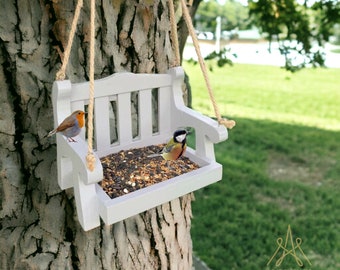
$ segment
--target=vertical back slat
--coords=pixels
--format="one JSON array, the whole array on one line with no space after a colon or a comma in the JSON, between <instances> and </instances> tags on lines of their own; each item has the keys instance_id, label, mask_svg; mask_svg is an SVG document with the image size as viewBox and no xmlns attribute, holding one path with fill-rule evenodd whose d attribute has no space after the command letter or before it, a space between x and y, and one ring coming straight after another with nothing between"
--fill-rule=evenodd
<instances>
[{"instance_id":1,"label":"vertical back slat","mask_svg":"<svg viewBox=\"0 0 340 270\"><path fill-rule=\"evenodd\" d=\"M140 135L140 139L143 140L144 138L148 138L152 136L152 94L151 89L147 89L149 90L144 90L139 92L139 117Z\"/></svg>"},{"instance_id":2,"label":"vertical back slat","mask_svg":"<svg viewBox=\"0 0 340 270\"><path fill-rule=\"evenodd\" d=\"M162 87L164 88L159 88L158 99L158 106L159 110L158 114L159 120L159 133L162 134L169 134L172 132L171 129L171 107L170 109L171 101L171 88L169 87Z\"/></svg>"},{"instance_id":3,"label":"vertical back slat","mask_svg":"<svg viewBox=\"0 0 340 270\"><path fill-rule=\"evenodd\" d=\"M115 74L104 79L96 80L95 99L97 100L95 105L94 140L94 148L100 156L119 149L131 147L150 144L150 142L162 140L169 137L172 133L172 117L170 113L172 100L171 91L171 80L172 76L169 74L159 74L155 75L147 74ZM72 110L80 109L85 110L88 103L88 83L81 83L79 84L72 84L71 95ZM114 118L110 118L112 101L114 101L116 109L114 113ZM153 102L154 90L158 90L157 99L158 97L157 106ZM134 92L138 92L138 102L132 101L131 96ZM134 110L132 106L138 104L138 108L136 112L138 119L136 124L135 114L131 115ZM86 138L86 129L82 129L80 136L85 140ZM136 125L137 127L137 132L133 132ZM157 113L154 113L153 109L157 109Z\"/></svg>"},{"instance_id":4,"label":"vertical back slat","mask_svg":"<svg viewBox=\"0 0 340 270\"><path fill-rule=\"evenodd\" d=\"M97 151L101 151L106 149L110 147L110 134L109 113L109 98L110 97L106 96L104 97L96 98L95 101L95 107L94 105L95 113L95 127L96 141L96 145Z\"/></svg>"},{"instance_id":5,"label":"vertical back slat","mask_svg":"<svg viewBox=\"0 0 340 270\"><path fill-rule=\"evenodd\" d=\"M129 92L127 93L119 94L117 98L118 108L118 138L119 144L123 145L124 144L128 144L132 142L132 134L131 113L131 105L130 94Z\"/></svg>"}]
</instances>

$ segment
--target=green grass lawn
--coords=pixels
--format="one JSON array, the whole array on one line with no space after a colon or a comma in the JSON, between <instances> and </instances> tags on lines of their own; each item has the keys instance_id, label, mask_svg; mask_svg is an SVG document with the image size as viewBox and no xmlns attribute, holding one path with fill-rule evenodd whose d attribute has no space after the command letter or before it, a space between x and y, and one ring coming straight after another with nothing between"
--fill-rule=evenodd
<instances>
[{"instance_id":1,"label":"green grass lawn","mask_svg":"<svg viewBox=\"0 0 340 270\"><path fill-rule=\"evenodd\" d=\"M339 69L311 69L292 74L276 67L249 65L236 65L232 67L216 68L210 76L217 100L223 114L235 120L237 124L235 128L229 131L229 139L215 147L217 160L223 165L223 180L217 183L195 192L196 201L192 205L193 209L192 232L194 251L211 269L300 269L293 256L288 254L277 268L275 264L283 253L282 249L267 267L268 262L278 247L277 241L280 236L284 246L288 227L290 225L297 257L304 263L304 269L340 269L340 88ZM198 66L185 63L184 67L189 76L192 89L194 108L206 114L213 115L205 86ZM297 247L296 237L302 239L301 247L311 266ZM289 240L286 249L293 250Z\"/></svg>"}]
</instances>

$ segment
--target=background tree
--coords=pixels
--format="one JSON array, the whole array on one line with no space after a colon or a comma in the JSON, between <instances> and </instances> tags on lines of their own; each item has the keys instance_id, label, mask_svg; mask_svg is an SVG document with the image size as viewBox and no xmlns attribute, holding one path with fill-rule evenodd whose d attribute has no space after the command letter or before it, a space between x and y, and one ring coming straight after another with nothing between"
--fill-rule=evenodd
<instances>
[{"instance_id":1,"label":"background tree","mask_svg":"<svg viewBox=\"0 0 340 270\"><path fill-rule=\"evenodd\" d=\"M275 41L279 42L279 49L286 59L286 69L293 71L298 70L307 66L314 66L312 67L324 66L325 58L322 48L333 33L335 24L340 22L340 5L339 1L325 0L315 2L306 0L302 5L298 1L292 0L255 0L257 1L249 0L249 13L252 17L254 22L267 36L270 42Z\"/></svg>"},{"instance_id":2,"label":"background tree","mask_svg":"<svg viewBox=\"0 0 340 270\"><path fill-rule=\"evenodd\" d=\"M246 29L248 25L248 8L244 6L240 3L238 1L228 0L223 4L222 4L215 0L216 1L203 1L200 5L195 17L195 26L198 31L209 32L215 33L216 25L216 17L220 16L222 20L221 23L221 31L228 31L236 29Z\"/></svg>"},{"instance_id":3,"label":"background tree","mask_svg":"<svg viewBox=\"0 0 340 270\"><path fill-rule=\"evenodd\" d=\"M72 190L61 191L57 184L56 173L56 149L54 141L43 137L53 128L51 89L67 40L77 1L62 0L56 1L28 0L2 0L0 12L0 82L1 86L0 105L0 190L1 202L0 215L1 219L0 232L0 269L190 269L192 261L192 247L190 235L191 209L191 194L110 226L104 226L84 233L77 220ZM125 71L153 73L163 73L172 65L174 58L169 32L170 26L167 0L145 1L140 2L133 0L116 1L104 0L96 2L96 45L95 78L100 78L116 72ZM67 71L68 76L73 83L88 80L89 28L89 1L84 1Z\"/></svg>"},{"instance_id":4,"label":"background tree","mask_svg":"<svg viewBox=\"0 0 340 270\"><path fill-rule=\"evenodd\" d=\"M257 26L270 43L277 42L279 46L280 53L285 56L286 61L285 68L293 72L308 66L316 67L320 67L324 66L325 60L325 56L323 48L325 43L329 41L331 36L335 37L336 42L338 38L338 25L340 21L340 2L331 0L313 1L307 1L302 2L294 0L248 0L248 6L244 6L237 1L227 0L222 5L220 1L203 1L200 5L195 18L196 26L197 30L215 33L216 23L216 17L221 15L222 21L222 30L229 31L235 29L243 30L253 26ZM230 64L230 61L223 61L224 63ZM215 54L210 57L214 58Z\"/></svg>"}]
</instances>

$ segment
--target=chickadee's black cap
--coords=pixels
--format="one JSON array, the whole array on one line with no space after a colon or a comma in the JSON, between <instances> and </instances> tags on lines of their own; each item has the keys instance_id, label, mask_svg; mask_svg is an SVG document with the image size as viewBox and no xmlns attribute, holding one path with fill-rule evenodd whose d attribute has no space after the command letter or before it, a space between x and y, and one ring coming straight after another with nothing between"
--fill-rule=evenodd
<instances>
[{"instance_id":1,"label":"chickadee's black cap","mask_svg":"<svg viewBox=\"0 0 340 270\"><path fill-rule=\"evenodd\" d=\"M180 135L187 134L187 131L183 129L179 129L181 130L176 130L174 133L174 137L176 137Z\"/></svg>"}]
</instances>

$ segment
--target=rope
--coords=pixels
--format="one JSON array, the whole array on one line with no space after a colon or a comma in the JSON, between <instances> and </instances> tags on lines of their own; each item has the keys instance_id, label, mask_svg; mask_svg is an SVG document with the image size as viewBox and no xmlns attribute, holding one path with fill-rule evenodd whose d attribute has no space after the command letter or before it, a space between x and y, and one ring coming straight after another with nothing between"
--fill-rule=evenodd
<instances>
[{"instance_id":1,"label":"rope","mask_svg":"<svg viewBox=\"0 0 340 270\"><path fill-rule=\"evenodd\" d=\"M76 8L74 17L72 23L68 41L66 48L64 52L62 63L62 65L60 69L56 74L56 80L64 80L65 78L65 74L66 68L68 63L71 50L74 37L78 20L80 13L80 11L83 5L83 0L78 0L78 2Z\"/></svg>"},{"instance_id":2,"label":"rope","mask_svg":"<svg viewBox=\"0 0 340 270\"><path fill-rule=\"evenodd\" d=\"M95 39L95 0L91 0L90 27L90 54L89 65L90 63L89 72L89 83L90 89L89 94L88 117L88 153L86 157L87 166L90 171L93 171L95 167L95 163L96 159L93 153L93 119L94 97L94 57L95 51L94 47Z\"/></svg>"},{"instance_id":3,"label":"rope","mask_svg":"<svg viewBox=\"0 0 340 270\"><path fill-rule=\"evenodd\" d=\"M175 10L173 0L169 0L170 19L171 30L170 35L171 33L171 39L173 44L173 48L175 52L175 61L174 66L179 66L180 64L180 56L178 40L177 29L177 24L175 20Z\"/></svg>"},{"instance_id":4,"label":"rope","mask_svg":"<svg viewBox=\"0 0 340 270\"><path fill-rule=\"evenodd\" d=\"M218 123L223 125L230 129L234 127L237 123L233 120L229 120L225 118L222 118L216 101L214 95L210 82L207 69L205 65L203 57L202 57L200 49L198 40L193 25L185 0L181 0L183 15L188 28L189 33L193 41L193 42L198 59L208 91L215 113Z\"/></svg>"}]
</instances>

